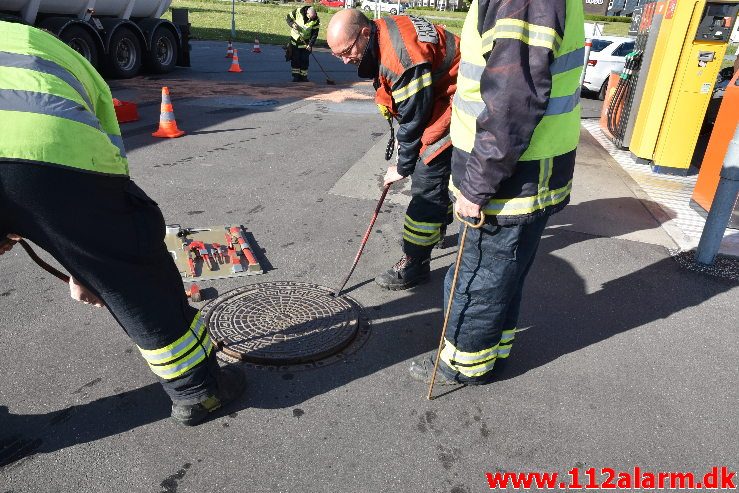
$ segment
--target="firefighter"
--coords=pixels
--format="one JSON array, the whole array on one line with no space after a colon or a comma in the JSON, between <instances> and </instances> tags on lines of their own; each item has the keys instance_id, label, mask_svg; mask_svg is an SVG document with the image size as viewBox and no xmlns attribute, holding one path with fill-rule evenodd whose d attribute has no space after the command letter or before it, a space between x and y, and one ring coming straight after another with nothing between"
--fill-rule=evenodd
<instances>
[{"instance_id":1,"label":"firefighter","mask_svg":"<svg viewBox=\"0 0 739 493\"><path fill-rule=\"evenodd\" d=\"M19 237L28 238L52 255L74 277L70 284L73 297L94 304L104 304L136 345L172 401L172 419L187 426L200 423L213 411L239 396L244 387L244 375L234 368L219 369L204 320L199 311L188 304L180 275L164 243L164 220L156 203L129 178L128 164L109 89L104 80L82 56L49 33L24 25L0 21L0 122L0 239L8 238L0 253L6 252Z\"/></svg>"},{"instance_id":2,"label":"firefighter","mask_svg":"<svg viewBox=\"0 0 739 493\"><path fill-rule=\"evenodd\" d=\"M308 5L294 9L286 17L286 21L291 30L291 38L289 46L291 53L292 82L308 82L309 57L319 33L320 23L316 10L312 7Z\"/></svg>"},{"instance_id":3,"label":"firefighter","mask_svg":"<svg viewBox=\"0 0 739 493\"><path fill-rule=\"evenodd\" d=\"M412 198L405 216L403 239L403 256L393 267L375 279L381 287L392 290L406 289L428 279L430 272L430 256L433 248L442 238L447 224L451 223L451 204L448 192L451 152L449 129L451 114L451 98L455 90L459 59L459 37L421 18L410 16L390 16L370 22L361 11L348 9L335 14L328 27L327 40L332 52L345 63L356 64L359 77L373 79L376 90L375 100L384 115L400 122L397 133L398 149L396 164L388 168L384 178L385 186L411 175Z\"/></svg>"},{"instance_id":4,"label":"firefighter","mask_svg":"<svg viewBox=\"0 0 739 493\"><path fill-rule=\"evenodd\" d=\"M451 189L455 196L455 212L473 223L484 211L485 223L481 229L468 228L440 364L440 383L485 384L493 378L493 369L508 359L515 336L524 280L531 267L548 217L564 208L569 201L580 129L580 78L584 57L584 17L582 0L473 0L464 24L461 39L462 58L453 108L451 131L453 146ZM412 363L410 370L414 378L428 382L433 366L431 358L426 357ZM454 270L452 266L445 279L445 297L448 297Z\"/></svg>"}]
</instances>

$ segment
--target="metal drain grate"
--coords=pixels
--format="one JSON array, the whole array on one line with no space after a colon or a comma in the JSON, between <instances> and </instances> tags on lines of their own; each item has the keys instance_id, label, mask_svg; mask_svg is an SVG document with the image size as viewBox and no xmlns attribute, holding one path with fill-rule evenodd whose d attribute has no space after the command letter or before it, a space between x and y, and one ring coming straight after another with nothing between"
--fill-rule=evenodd
<instances>
[{"instance_id":1,"label":"metal drain grate","mask_svg":"<svg viewBox=\"0 0 739 493\"><path fill-rule=\"evenodd\" d=\"M339 353L352 343L359 333L366 335L367 329L362 330L362 316L360 306L348 297L334 298L330 289L306 283L284 281L254 284L225 293L202 309L213 339L225 356L260 365L291 365L313 363Z\"/></svg>"}]
</instances>

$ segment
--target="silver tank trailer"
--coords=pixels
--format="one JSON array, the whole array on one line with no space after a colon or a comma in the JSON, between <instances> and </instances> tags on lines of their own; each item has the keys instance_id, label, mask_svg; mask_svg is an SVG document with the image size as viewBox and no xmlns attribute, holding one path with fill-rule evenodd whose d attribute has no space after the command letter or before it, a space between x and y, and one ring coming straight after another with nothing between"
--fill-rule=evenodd
<instances>
[{"instance_id":1,"label":"silver tank trailer","mask_svg":"<svg viewBox=\"0 0 739 493\"><path fill-rule=\"evenodd\" d=\"M189 28L187 24L176 25L161 17L171 5L172 0L0 0L0 12L20 17L27 23L50 31L81 54L97 68L110 77L123 78L133 77L142 69L152 73L167 73L174 69L175 65L189 66L188 38Z\"/></svg>"},{"instance_id":2,"label":"silver tank trailer","mask_svg":"<svg viewBox=\"0 0 739 493\"><path fill-rule=\"evenodd\" d=\"M2 0L2 10L19 11L24 20L30 24L34 23L38 14L48 14L71 15L81 18L85 17L91 8L94 16L107 16L125 19L150 17L157 18L161 16L171 4L172 0Z\"/></svg>"}]
</instances>

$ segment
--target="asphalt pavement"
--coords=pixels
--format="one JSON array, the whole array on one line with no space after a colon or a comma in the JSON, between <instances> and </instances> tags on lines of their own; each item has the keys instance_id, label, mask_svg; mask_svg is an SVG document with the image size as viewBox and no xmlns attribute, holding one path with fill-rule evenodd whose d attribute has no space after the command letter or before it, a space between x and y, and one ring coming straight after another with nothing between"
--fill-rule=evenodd
<instances>
[{"instance_id":1,"label":"asphalt pavement","mask_svg":"<svg viewBox=\"0 0 739 493\"><path fill-rule=\"evenodd\" d=\"M131 342L106 310L73 303L63 285L36 267L20 248L0 258L0 482L0 492L432 492L465 493L489 491L486 472L556 472L565 476L574 469L584 478L589 468L623 471L705 472L715 466L738 470L739 284L682 269L667 251L675 245L652 214L653 204L587 132L582 132L572 204L551 219L527 283L518 332L509 364L494 383L481 387L461 387L431 402L406 372L411 360L436 349L442 322L442 279L456 255L456 246L434 252L431 282L405 292L384 292L371 279L398 261L408 184L393 187L349 286L349 295L362 305L371 327L367 341L347 358L319 369L273 370L242 365L249 383L243 398L207 423L189 430L169 421L169 401ZM293 280L334 287L350 267L380 192L387 124L374 109L371 83L357 79L353 70L319 49L316 55L338 85L330 87L312 60L309 84L292 84L280 47L262 45L262 54L251 53L251 45L238 45L243 74L226 73L225 43L193 42L193 68L110 83L115 97L138 102L141 120L121 126L134 180L158 202L168 222L194 227L240 223L247 227L267 270L262 276L216 281L206 287L219 294L250 283ZM178 139L153 139L159 114L159 91L164 84L171 89L177 123L188 135ZM586 117L598 114L598 100L585 99Z\"/></svg>"}]
</instances>

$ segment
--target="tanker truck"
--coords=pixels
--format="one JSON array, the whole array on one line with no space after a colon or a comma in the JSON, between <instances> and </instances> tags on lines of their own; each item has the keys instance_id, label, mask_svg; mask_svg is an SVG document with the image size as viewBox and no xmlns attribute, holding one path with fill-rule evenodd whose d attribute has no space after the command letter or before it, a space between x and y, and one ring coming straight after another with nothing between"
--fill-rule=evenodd
<instances>
[{"instance_id":1,"label":"tanker truck","mask_svg":"<svg viewBox=\"0 0 739 493\"><path fill-rule=\"evenodd\" d=\"M0 19L11 17L18 18L25 23L50 31L82 55L104 74L113 78L127 78L135 76L142 69L150 73L168 73L177 65L189 66L189 25L187 21L187 11L175 12L174 19L176 24L160 17L169 7L173 0L0 0Z\"/></svg>"}]
</instances>

